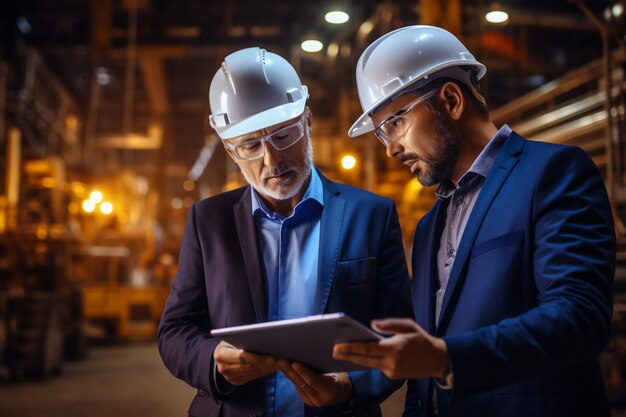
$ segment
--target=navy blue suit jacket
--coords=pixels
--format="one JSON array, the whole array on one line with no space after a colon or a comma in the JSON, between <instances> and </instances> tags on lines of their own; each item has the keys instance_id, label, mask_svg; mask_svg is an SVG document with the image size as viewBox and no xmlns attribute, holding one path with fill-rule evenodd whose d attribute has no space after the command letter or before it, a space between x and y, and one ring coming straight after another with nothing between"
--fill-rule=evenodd
<instances>
[{"instance_id":1,"label":"navy blue suit jacket","mask_svg":"<svg viewBox=\"0 0 626 417\"><path fill-rule=\"evenodd\" d=\"M211 380L213 350L220 340L210 337L210 329L267 321L267 300L265 279L251 208L251 188L245 187L204 200L194 205L189 214L180 252L179 267L158 331L158 345L164 363L173 374L199 390L189 410L190 416L205 417L246 417L262 415L265 392L264 380L257 380L238 387L228 396L220 396ZM369 326L370 319L394 316L411 317L410 287L396 210L392 201L359 189L332 182L322 176L324 199L321 223L317 292L315 296L316 313L343 312ZM401 381L390 381L379 370L350 372L355 394L354 415L379 416L379 403L400 386ZM339 414L335 407L316 409L305 407L306 415L330 416Z\"/></svg>"},{"instance_id":2,"label":"navy blue suit jacket","mask_svg":"<svg viewBox=\"0 0 626 417\"><path fill-rule=\"evenodd\" d=\"M612 309L612 284L615 260L615 240L611 212L602 178L592 160L580 148L528 141L513 132L508 137L484 183L462 236L445 295L439 322L435 323L435 293L438 287L436 261L446 214L446 203L439 200L416 228L413 257L413 297L416 321L428 331L446 340L454 378L454 389L442 391L429 379L409 381L405 416L423 415L431 406L432 390L437 390L437 402L440 416L574 417L609 416L607 403L597 357L608 342Z\"/></svg>"}]
</instances>

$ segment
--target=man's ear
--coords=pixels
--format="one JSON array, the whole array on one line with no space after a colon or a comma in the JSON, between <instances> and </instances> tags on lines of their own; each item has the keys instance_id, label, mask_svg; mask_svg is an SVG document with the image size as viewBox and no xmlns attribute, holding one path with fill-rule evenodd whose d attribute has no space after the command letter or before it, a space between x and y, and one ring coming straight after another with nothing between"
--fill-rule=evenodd
<instances>
[{"instance_id":1,"label":"man's ear","mask_svg":"<svg viewBox=\"0 0 626 417\"><path fill-rule=\"evenodd\" d=\"M451 119L456 120L460 119L464 111L466 103L465 98L461 89L458 85L453 82L447 82L442 87L439 95L442 102L443 107Z\"/></svg>"},{"instance_id":2,"label":"man's ear","mask_svg":"<svg viewBox=\"0 0 626 417\"><path fill-rule=\"evenodd\" d=\"M305 118L307 119L307 123L310 129L312 126L312 112L308 106L306 106L305 109Z\"/></svg>"}]
</instances>

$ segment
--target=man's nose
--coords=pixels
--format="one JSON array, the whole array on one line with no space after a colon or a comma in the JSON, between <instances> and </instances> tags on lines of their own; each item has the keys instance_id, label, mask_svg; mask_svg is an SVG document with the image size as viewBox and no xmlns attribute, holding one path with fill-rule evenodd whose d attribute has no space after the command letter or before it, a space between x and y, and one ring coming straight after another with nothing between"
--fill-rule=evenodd
<instances>
[{"instance_id":1,"label":"man's nose","mask_svg":"<svg viewBox=\"0 0 626 417\"><path fill-rule=\"evenodd\" d=\"M264 145L264 164L267 166L274 166L282 159L280 151L276 150L273 145L269 142L264 142L263 147Z\"/></svg>"},{"instance_id":2,"label":"man's nose","mask_svg":"<svg viewBox=\"0 0 626 417\"><path fill-rule=\"evenodd\" d=\"M402 147L397 139L392 141L388 141L387 143L386 150L387 156L391 158L396 156L401 153L402 149Z\"/></svg>"}]
</instances>

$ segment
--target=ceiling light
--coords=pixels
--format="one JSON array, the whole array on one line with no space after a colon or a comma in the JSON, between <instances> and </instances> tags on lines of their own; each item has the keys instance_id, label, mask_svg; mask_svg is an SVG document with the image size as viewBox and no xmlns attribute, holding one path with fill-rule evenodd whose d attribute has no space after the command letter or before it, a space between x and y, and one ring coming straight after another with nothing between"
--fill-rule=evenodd
<instances>
[{"instance_id":1,"label":"ceiling light","mask_svg":"<svg viewBox=\"0 0 626 417\"><path fill-rule=\"evenodd\" d=\"M504 11L498 2L493 2L490 7L488 12L486 13L485 18L488 22L496 24L506 23L509 18L508 12Z\"/></svg>"},{"instance_id":2,"label":"ceiling light","mask_svg":"<svg viewBox=\"0 0 626 417\"><path fill-rule=\"evenodd\" d=\"M301 47L304 51L309 52L317 52L323 49L323 44L321 41L313 39L309 39L302 42Z\"/></svg>"},{"instance_id":3,"label":"ceiling light","mask_svg":"<svg viewBox=\"0 0 626 417\"><path fill-rule=\"evenodd\" d=\"M349 20L349 16L347 12L337 10L335 11L331 11L325 14L325 19L328 23L335 24L341 24L345 23Z\"/></svg>"}]
</instances>

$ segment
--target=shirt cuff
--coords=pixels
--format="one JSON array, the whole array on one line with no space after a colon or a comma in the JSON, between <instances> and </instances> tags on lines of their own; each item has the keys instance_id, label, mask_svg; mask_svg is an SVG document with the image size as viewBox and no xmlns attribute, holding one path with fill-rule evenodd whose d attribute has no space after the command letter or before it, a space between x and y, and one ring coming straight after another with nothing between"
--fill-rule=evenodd
<instances>
[{"instance_id":1,"label":"shirt cuff","mask_svg":"<svg viewBox=\"0 0 626 417\"><path fill-rule=\"evenodd\" d=\"M218 372L216 364L213 360L212 363L212 381L215 388L218 394L222 396L226 396L230 394L236 390L236 386L230 383Z\"/></svg>"},{"instance_id":2,"label":"shirt cuff","mask_svg":"<svg viewBox=\"0 0 626 417\"><path fill-rule=\"evenodd\" d=\"M335 406L335 409L341 414L353 414L354 412L354 399L356 395L353 382L351 377L349 373L346 373L349 379L352 390L352 397L347 401L341 404Z\"/></svg>"},{"instance_id":3,"label":"shirt cuff","mask_svg":"<svg viewBox=\"0 0 626 417\"><path fill-rule=\"evenodd\" d=\"M434 378L435 383L440 389L447 390L452 390L454 386L454 375L451 364L448 358L448 364L443 377L439 378Z\"/></svg>"}]
</instances>

